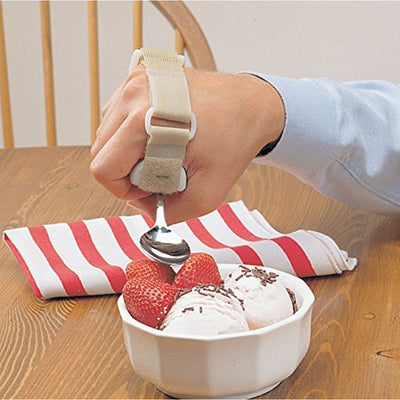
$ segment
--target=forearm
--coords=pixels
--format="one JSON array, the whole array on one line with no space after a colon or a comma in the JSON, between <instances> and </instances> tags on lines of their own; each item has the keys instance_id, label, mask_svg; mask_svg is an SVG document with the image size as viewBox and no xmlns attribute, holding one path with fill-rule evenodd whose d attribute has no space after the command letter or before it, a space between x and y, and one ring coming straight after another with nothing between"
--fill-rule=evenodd
<instances>
[{"instance_id":1,"label":"forearm","mask_svg":"<svg viewBox=\"0 0 400 400\"><path fill-rule=\"evenodd\" d=\"M257 74L276 88L284 101L286 112L285 128L278 145L268 156L256 158L256 162L278 167L292 173L302 180L328 196L356 207L379 213L400 214L400 179L398 178L400 169L400 86L381 81L365 81L341 83L325 79L293 79Z\"/></svg>"}]
</instances>

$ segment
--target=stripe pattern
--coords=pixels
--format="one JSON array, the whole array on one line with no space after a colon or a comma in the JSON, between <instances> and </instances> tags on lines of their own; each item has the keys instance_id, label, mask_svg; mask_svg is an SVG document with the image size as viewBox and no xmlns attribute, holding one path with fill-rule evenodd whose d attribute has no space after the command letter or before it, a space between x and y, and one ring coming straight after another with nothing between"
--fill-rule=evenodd
<instances>
[{"instance_id":1,"label":"stripe pattern","mask_svg":"<svg viewBox=\"0 0 400 400\"><path fill-rule=\"evenodd\" d=\"M137 215L94 219L32 227L25 227L5 231L3 237L22 269L36 296L45 298L94 295L120 293L125 282L125 267L132 260L145 257L140 248L139 241L140 237L152 224L148 217ZM273 229L257 210L249 211L242 201L224 204L213 212L202 217L174 225L173 230L187 240L193 252L208 252L220 263L237 263L267 266L303 277L334 274L353 269L358 261L349 257L345 251L340 250L331 238L318 232L301 230L287 234L282 234Z\"/></svg>"}]
</instances>

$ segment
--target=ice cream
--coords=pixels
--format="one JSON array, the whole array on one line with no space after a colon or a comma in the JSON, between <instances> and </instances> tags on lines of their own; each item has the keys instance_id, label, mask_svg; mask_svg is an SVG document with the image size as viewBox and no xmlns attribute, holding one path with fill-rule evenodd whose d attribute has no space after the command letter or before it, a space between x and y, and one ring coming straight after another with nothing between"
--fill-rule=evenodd
<instances>
[{"instance_id":1,"label":"ice cream","mask_svg":"<svg viewBox=\"0 0 400 400\"><path fill-rule=\"evenodd\" d=\"M191 289L181 291L177 298L175 303L171 308L161 325L160 329L170 333L196 335L212 335L248 331L249 329L241 302L231 290L226 288L222 285L206 284L208 285L198 285Z\"/></svg>"},{"instance_id":2,"label":"ice cream","mask_svg":"<svg viewBox=\"0 0 400 400\"><path fill-rule=\"evenodd\" d=\"M172 306L158 328L169 333L195 335L213 335L240 332L266 327L289 317L297 310L295 294L285 286L278 274L264 267L248 266L240 265L235 271L229 274L221 284L199 284L191 289L181 289L175 296Z\"/></svg>"},{"instance_id":3,"label":"ice cream","mask_svg":"<svg viewBox=\"0 0 400 400\"><path fill-rule=\"evenodd\" d=\"M295 312L296 308L294 293L287 289L281 282L278 275L263 267L249 267L241 265L234 273L229 274L224 283L226 288L232 290L238 298L242 300L248 325L250 329L255 329L267 326L287 318Z\"/></svg>"}]
</instances>

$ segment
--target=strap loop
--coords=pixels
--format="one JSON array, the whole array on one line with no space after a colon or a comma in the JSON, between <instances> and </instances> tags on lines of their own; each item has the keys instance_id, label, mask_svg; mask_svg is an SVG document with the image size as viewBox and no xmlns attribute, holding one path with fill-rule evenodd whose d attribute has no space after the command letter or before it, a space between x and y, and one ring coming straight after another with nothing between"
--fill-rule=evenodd
<instances>
[{"instance_id":1,"label":"strap loop","mask_svg":"<svg viewBox=\"0 0 400 400\"><path fill-rule=\"evenodd\" d=\"M153 117L154 111L154 107L149 107L148 111L146 112L145 119L145 130L150 137L150 133L153 127L151 124L151 118ZM197 120L195 115L192 111L191 116L191 120L190 122L191 126L190 128L188 140L190 141L194 136L196 132L197 128Z\"/></svg>"}]
</instances>

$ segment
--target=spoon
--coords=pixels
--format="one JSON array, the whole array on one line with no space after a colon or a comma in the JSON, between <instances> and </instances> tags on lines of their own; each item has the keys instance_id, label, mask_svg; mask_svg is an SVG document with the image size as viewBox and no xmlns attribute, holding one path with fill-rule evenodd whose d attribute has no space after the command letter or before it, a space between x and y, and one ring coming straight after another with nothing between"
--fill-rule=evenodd
<instances>
[{"instance_id":1,"label":"spoon","mask_svg":"<svg viewBox=\"0 0 400 400\"><path fill-rule=\"evenodd\" d=\"M154 227L140 237L140 244L142 248L149 257L164 264L177 265L183 264L185 260L189 258L190 254L190 248L186 241L170 230L167 225L164 212L164 198L162 194L157 193L157 204L156 219Z\"/></svg>"}]
</instances>

